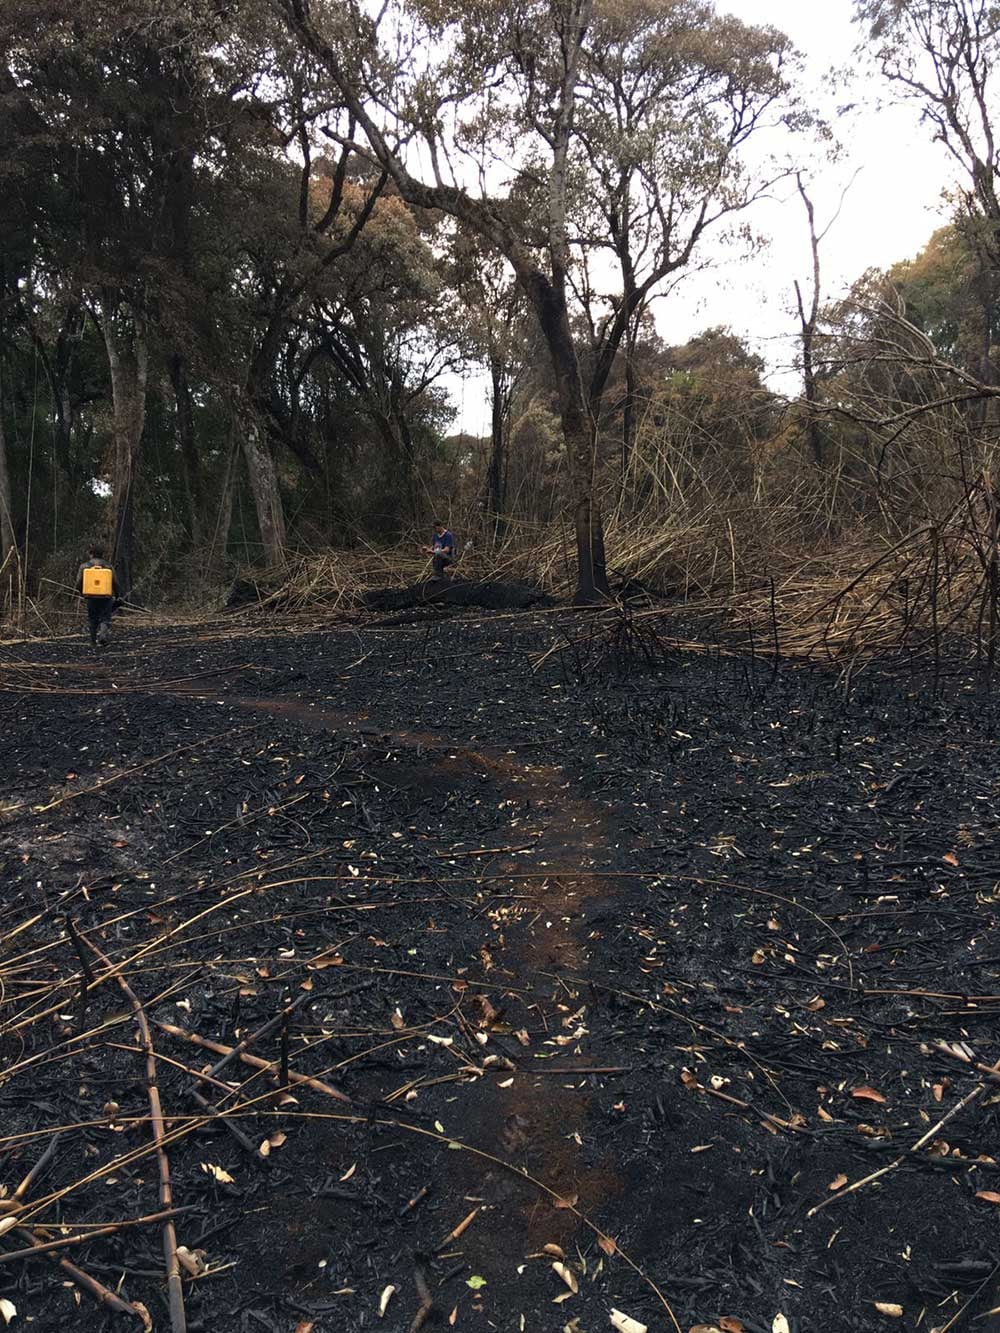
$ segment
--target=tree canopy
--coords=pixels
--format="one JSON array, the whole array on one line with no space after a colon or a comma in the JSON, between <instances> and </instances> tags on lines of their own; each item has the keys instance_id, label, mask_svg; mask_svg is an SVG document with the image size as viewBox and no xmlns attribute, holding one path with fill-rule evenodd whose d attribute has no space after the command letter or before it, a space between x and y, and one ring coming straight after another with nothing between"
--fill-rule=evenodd
<instances>
[{"instance_id":1,"label":"tree canopy","mask_svg":"<svg viewBox=\"0 0 1000 1333\"><path fill-rule=\"evenodd\" d=\"M621 521L653 522L650 496L680 493L657 472L672 453L765 504L770 474L812 497L846 494L838 478L884 475L873 425L930 396L911 367L893 368L879 309L906 321L905 356L924 338L982 404L994 392L999 222L992 112L999 24L985 0L858 1L857 16L889 89L914 102L955 163L953 218L918 257L864 281L845 302L820 289L822 243L801 174L814 248L814 284L798 296L803 394L793 403L768 384L769 367L730 329L708 329L685 344L671 336L671 294L726 241L748 247L756 202L780 189L793 200L796 168L817 142L787 37L697 0L392 0L376 9L358 0L96 0L84 10L66 0L0 0L0 226L0 566L34 588L65 584L84 540L101 535L113 546L119 581L136 602L223 582L240 567L280 568L297 552L402 539L446 503L487 547L568 518L574 534L577 596L587 601L610 591Z\"/></svg>"}]
</instances>

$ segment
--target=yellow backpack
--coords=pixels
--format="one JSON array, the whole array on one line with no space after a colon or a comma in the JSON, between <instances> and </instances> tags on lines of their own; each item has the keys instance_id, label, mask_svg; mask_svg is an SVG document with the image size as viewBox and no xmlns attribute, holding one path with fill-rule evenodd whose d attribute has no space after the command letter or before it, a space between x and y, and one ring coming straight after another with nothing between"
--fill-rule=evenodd
<instances>
[{"instance_id":1,"label":"yellow backpack","mask_svg":"<svg viewBox=\"0 0 1000 1333\"><path fill-rule=\"evenodd\" d=\"M83 571L83 596L88 597L111 597L113 590L113 571L107 567L86 567Z\"/></svg>"}]
</instances>

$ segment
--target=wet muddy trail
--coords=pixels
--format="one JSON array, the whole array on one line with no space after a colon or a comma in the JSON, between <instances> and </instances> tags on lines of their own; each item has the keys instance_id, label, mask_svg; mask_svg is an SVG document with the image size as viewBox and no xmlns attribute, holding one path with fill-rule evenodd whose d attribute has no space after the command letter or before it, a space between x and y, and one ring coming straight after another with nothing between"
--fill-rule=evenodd
<instances>
[{"instance_id":1,"label":"wet muddy trail","mask_svg":"<svg viewBox=\"0 0 1000 1333\"><path fill-rule=\"evenodd\" d=\"M0 1233L0 1293L40 1330L127 1325L46 1259L3 1261L17 1243L155 1213L157 1173L135 1020L113 978L85 987L79 951L96 946L131 983L151 1016L179 1241L196 1258L184 1284L188 1328L234 1333L433 1328L596 1333L617 1309L651 1329L788 1330L979 1327L1000 1296L991 1250L1000 1101L957 1056L953 1043L992 1064L1000 979L994 939L1000 890L994 701L957 683L946 698L932 698L922 682L869 672L846 695L834 676L790 666L762 674L738 658L678 657L631 681L580 684L556 654L532 670L556 634L551 617L497 615L398 628L210 625L126 632L105 657L66 642L0 649L0 875L0 1212L62 1126L57 1148L25 1190L14 1239ZM155 1221L72 1246L79 1267L169 1329L159 1229ZM193 1038L227 1048L244 1039L266 1070L232 1061L212 1084L196 1077L217 1058Z\"/></svg>"}]
</instances>

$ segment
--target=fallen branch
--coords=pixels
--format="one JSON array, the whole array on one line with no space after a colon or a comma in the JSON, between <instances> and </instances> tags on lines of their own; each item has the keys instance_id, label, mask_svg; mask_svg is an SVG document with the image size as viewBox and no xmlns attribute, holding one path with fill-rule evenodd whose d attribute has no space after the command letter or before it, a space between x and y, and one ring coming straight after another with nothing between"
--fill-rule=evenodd
<instances>
[{"instance_id":1,"label":"fallen branch","mask_svg":"<svg viewBox=\"0 0 1000 1333\"><path fill-rule=\"evenodd\" d=\"M418 1295L421 1303L411 1323L409 1333L417 1333L421 1329L433 1310L433 1298L430 1292L426 1278L423 1263L418 1260L415 1269L414 1277Z\"/></svg>"}]
</instances>

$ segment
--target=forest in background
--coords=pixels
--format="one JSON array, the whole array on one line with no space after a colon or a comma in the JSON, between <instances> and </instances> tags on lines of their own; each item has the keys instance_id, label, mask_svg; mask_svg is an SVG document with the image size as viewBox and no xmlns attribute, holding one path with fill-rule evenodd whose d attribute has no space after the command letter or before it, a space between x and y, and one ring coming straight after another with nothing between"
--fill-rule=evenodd
<instances>
[{"instance_id":1,"label":"forest in background","mask_svg":"<svg viewBox=\"0 0 1000 1333\"><path fill-rule=\"evenodd\" d=\"M87 541L107 543L126 594L138 605L209 601L245 570L290 571L328 551L368 552L407 543L439 515L474 544L470 569L508 568L593 600L631 581L684 596L761 595L772 579L800 570L803 595L832 568L878 620L972 623L992 659L1000 593L995 478L1000 211L994 119L1000 8L983 0L858 0L858 34L882 73L880 94L910 98L954 162L952 216L915 260L860 275L847 296L823 288L823 236L836 219L815 216L807 166L837 133L813 115L787 38L696 0L415 0L375 7L343 0L94 0L0 0L0 570L0 615L39 630L47 600L63 597ZM670 347L653 322L657 300L720 245L752 247L753 204L780 184L800 213L814 256L813 272L787 276L797 302L798 394L776 393L761 358L725 327ZM464 385L488 384L491 433L481 440L459 432Z\"/></svg>"}]
</instances>

